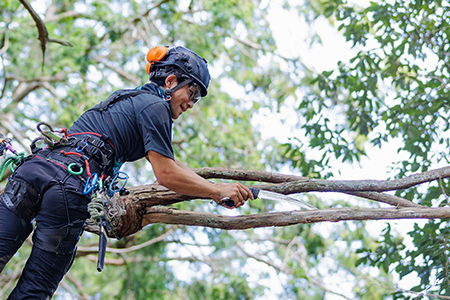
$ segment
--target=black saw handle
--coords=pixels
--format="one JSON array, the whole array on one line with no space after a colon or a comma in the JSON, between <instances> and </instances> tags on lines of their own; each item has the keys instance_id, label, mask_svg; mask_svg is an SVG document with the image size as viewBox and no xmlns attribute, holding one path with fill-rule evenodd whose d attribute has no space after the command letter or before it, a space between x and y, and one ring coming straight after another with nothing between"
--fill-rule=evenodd
<instances>
[{"instance_id":1,"label":"black saw handle","mask_svg":"<svg viewBox=\"0 0 450 300\"><path fill-rule=\"evenodd\" d=\"M233 202L230 198L226 197L226 198L221 199L225 201L222 202L222 205L229 207L233 207L234 205L234 200ZM249 188L253 195L254 199L257 199L260 191L260 189L254 188Z\"/></svg>"},{"instance_id":2,"label":"black saw handle","mask_svg":"<svg viewBox=\"0 0 450 300\"><path fill-rule=\"evenodd\" d=\"M102 272L102 271L104 267L106 250L107 242L108 231L108 227L105 220L102 220L99 225L100 234L99 235L99 249L98 253L97 270L98 272Z\"/></svg>"}]
</instances>

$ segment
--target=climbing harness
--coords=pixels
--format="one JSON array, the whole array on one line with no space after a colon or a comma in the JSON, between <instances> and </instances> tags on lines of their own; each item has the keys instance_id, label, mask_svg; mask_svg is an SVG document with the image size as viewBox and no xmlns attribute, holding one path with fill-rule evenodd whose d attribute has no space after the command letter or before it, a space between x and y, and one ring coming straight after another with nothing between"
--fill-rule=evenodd
<instances>
[{"instance_id":1,"label":"climbing harness","mask_svg":"<svg viewBox=\"0 0 450 300\"><path fill-rule=\"evenodd\" d=\"M91 196L91 200L87 207L90 217L85 223L99 227L99 247L97 267L98 272L103 271L107 240L110 231L117 236L111 223L118 224L117 217L126 213L125 208L119 205L114 194L125 195L129 192L125 188L128 178L126 174L120 171L121 164L116 161L114 147L107 137L91 132L86 132L67 134L67 129L55 129L44 121L36 126L41 135L33 141L31 146L33 154L56 164L64 168L71 174L81 179L84 183L83 194ZM37 146L41 141L47 146L44 148ZM112 104L108 102L106 106Z\"/></svg>"}]
</instances>

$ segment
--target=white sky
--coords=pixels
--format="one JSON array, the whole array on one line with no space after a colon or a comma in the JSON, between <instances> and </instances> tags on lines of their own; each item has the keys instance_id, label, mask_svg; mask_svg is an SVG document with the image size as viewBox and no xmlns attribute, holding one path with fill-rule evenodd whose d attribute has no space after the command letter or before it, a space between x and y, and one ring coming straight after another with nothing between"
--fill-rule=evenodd
<instances>
[{"instance_id":1,"label":"white sky","mask_svg":"<svg viewBox=\"0 0 450 300\"><path fill-rule=\"evenodd\" d=\"M322 39L322 45L314 44L311 48L306 42L307 32L301 30L308 27L297 16L295 11L288 12L282 9L282 0L275 0L270 2L271 12L268 17L280 54L287 57L301 57L303 61L308 63L308 67L313 68L317 71L330 70L335 68L339 60L348 61L354 53L349 43L333 28L329 26L326 20L320 20L316 22L315 29ZM338 163L333 167L334 171L340 170L340 175L336 171L334 179L340 180L361 179L378 179L383 180L388 178L389 167L394 162L399 161L404 158L396 152L402 140L396 140L380 149L367 147L367 157L362 158L360 164L353 165ZM297 114L294 109L289 107L289 99L281 109L279 114L274 114L268 109L254 119L254 124L260 127L263 138L275 137L282 142L287 142L289 137L293 137L296 133L291 131L298 120ZM327 281L331 290L347 295L351 297L352 282L343 283L341 278L332 277ZM412 230L415 221L402 220L400 221L391 221L395 228L405 236L408 231ZM372 234L378 236L385 226L383 221L373 221ZM400 282L400 286L410 287L419 280L412 275L406 277ZM327 293L326 300L339 300L344 298ZM324 223L324 229L334 224ZM410 243L410 239L406 238L404 243ZM334 197L328 193L325 197ZM360 6L363 1L356 1ZM341 199L342 195L334 195ZM274 285L274 291L278 290ZM265 299L271 299L269 295ZM267 123L269 117L271 121ZM324 197L324 193L319 196Z\"/></svg>"}]
</instances>

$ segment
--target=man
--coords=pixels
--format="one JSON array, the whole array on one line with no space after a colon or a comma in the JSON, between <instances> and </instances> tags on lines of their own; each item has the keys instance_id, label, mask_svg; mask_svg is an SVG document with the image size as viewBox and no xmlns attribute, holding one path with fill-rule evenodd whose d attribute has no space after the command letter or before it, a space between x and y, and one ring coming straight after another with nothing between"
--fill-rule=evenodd
<instances>
[{"instance_id":1,"label":"man","mask_svg":"<svg viewBox=\"0 0 450 300\"><path fill-rule=\"evenodd\" d=\"M150 50L147 56L150 82L134 90L123 90L115 92L106 100L84 113L68 131L68 136L44 149L37 148L32 144L33 155L24 160L9 179L0 201L0 272L32 230L31 220L36 220L32 251L17 285L8 299L50 299L58 284L70 267L85 221L89 216L87 208L93 191L113 177L122 163L146 157L151 164L159 184L181 194L213 199L220 204L226 199L233 201L235 209L244 204L247 199L254 199L251 190L239 183L213 184L199 176L179 161L175 160L171 144L172 122L193 106L202 97L206 96L210 78L206 60L190 50L182 47L170 48L159 46ZM103 182L97 186L97 180Z\"/></svg>"}]
</instances>

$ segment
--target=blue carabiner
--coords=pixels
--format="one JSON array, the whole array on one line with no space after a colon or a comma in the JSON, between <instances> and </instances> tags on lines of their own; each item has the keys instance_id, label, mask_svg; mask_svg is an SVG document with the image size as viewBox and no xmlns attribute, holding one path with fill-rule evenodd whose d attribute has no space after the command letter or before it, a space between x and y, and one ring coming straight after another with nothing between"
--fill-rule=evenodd
<instances>
[{"instance_id":1,"label":"blue carabiner","mask_svg":"<svg viewBox=\"0 0 450 300\"><path fill-rule=\"evenodd\" d=\"M109 194L115 194L113 193L121 190L124 189L124 188L127 183L129 177L126 173L122 172L118 171L120 172L117 172L110 184L108 188L109 192ZM118 186L119 182L119 180L123 182L121 186L120 187Z\"/></svg>"},{"instance_id":2,"label":"blue carabiner","mask_svg":"<svg viewBox=\"0 0 450 300\"><path fill-rule=\"evenodd\" d=\"M84 193L85 195L93 191L98 185L97 186L98 180L98 175L99 174L96 173L92 174L92 178L88 178L83 191L83 195Z\"/></svg>"},{"instance_id":3,"label":"blue carabiner","mask_svg":"<svg viewBox=\"0 0 450 300\"><path fill-rule=\"evenodd\" d=\"M74 150L77 152L82 152L87 145L88 145L87 142L84 142L84 146L83 147L77 146L78 147Z\"/></svg>"}]
</instances>

